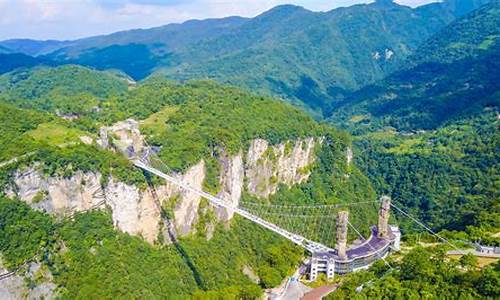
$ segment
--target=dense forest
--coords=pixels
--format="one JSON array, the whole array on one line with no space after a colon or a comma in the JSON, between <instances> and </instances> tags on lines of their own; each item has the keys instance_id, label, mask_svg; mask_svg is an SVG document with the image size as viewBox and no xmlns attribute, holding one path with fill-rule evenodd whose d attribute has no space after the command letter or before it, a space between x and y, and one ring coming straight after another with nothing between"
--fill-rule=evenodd
<instances>
[{"instance_id":1,"label":"dense forest","mask_svg":"<svg viewBox=\"0 0 500 300\"><path fill-rule=\"evenodd\" d=\"M389 272L388 267L379 262L372 266L369 271L363 271L348 275L338 290L326 299L432 299L436 298L451 299L495 299L500 293L500 262L480 269L476 257L472 255L466 255L457 260L449 260L444 253L444 249L436 248L425 248L417 247L409 251L400 261L391 261L391 266L396 269Z\"/></svg>"},{"instance_id":2,"label":"dense forest","mask_svg":"<svg viewBox=\"0 0 500 300\"><path fill-rule=\"evenodd\" d=\"M414 52L419 44L453 21L484 4L490 0L448 0L412 8L387 0L377 0L372 3L342 7L325 12L316 12L292 5L280 5L253 18L232 17L217 19L195 20L143 30L132 30L71 41L53 41L13 40L2 41L0 45L10 50L61 64L69 63L90 66L101 70L118 69L137 80L142 80L154 73L180 80L207 78L266 94L272 94L292 102L306 109L319 118L330 114L333 105L352 90L381 79L403 65L406 57Z\"/></svg>"},{"instance_id":3,"label":"dense forest","mask_svg":"<svg viewBox=\"0 0 500 300\"><path fill-rule=\"evenodd\" d=\"M147 178L125 158L95 145L82 143L81 136L96 138L100 127L129 118L141 119L141 129L153 145L161 146L160 156L177 171L182 171L201 159L212 160L218 151L233 153L248 147L251 139L262 138L274 144L309 136L323 136L324 142L317 150L318 160L311 166L312 180L291 188L282 185L270 201L321 204L347 203L370 199L374 200L376 196L367 179L355 166L346 164L346 149L351 143L349 136L323 124L319 124L305 113L285 102L255 95L208 81L198 81L181 84L158 78L152 78L129 89L123 87L124 78L111 73L104 73L77 66L64 66L53 68L43 67L21 72L16 71L2 75L4 104L0 105L2 129L2 162L17 157L18 161L1 168L1 186L4 193L17 170L36 162L46 176L68 178L77 171L100 172L105 180L111 176L129 184L145 187ZM302 250L268 231L240 218L233 219L229 230L222 224L217 227L212 239L207 241L202 229L180 240L178 246L162 244L150 245L140 238L118 232L113 228L109 212L90 212L80 214L69 220L51 216L33 210L19 201L2 198L0 215L6 216L0 227L0 249L5 267L15 269L27 261L39 261L50 271L62 297L75 298L96 295L105 299L119 292L142 297L153 297L168 294L184 297L189 294L201 299L208 297L254 298L262 293L262 289L278 285L286 275L292 273L304 254ZM366 234L369 224L375 223L376 207L372 206L367 210L352 211L352 222ZM217 189L208 182L217 182L218 170L207 171L206 187ZM252 270L260 280L258 284L242 273L242 267ZM34 220L22 235L11 234L30 221ZM85 85L89 85L87 95L76 97ZM109 82L115 89L103 89ZM244 201L260 201L248 196Z\"/></svg>"},{"instance_id":4,"label":"dense forest","mask_svg":"<svg viewBox=\"0 0 500 300\"><path fill-rule=\"evenodd\" d=\"M263 139L289 153L293 141L315 137L314 162L299 171L311 175L296 185L278 184L277 192L264 199L242 190L241 202L259 205L337 205L350 208L350 224L365 236L377 219L378 197L388 194L396 205L457 246L469 248L476 242L498 247L500 226L500 88L500 6L497 1L452 0L411 8L385 0L370 3L319 13L290 5L279 6L254 18L235 17L195 21L66 42L20 40L0 41L0 267L23 275L33 273L29 264L40 264L40 270L24 278L26 288L31 290L48 280L57 286L56 296L64 299L115 298L119 295L133 298L256 299L291 275L309 254L296 245L237 215L228 222L214 222L216 212L202 199L193 230L170 243L161 233L153 243L119 230L110 207L71 214L44 213L35 203L48 195L39 192L31 202L16 197L14 177L31 166L45 178L68 179L78 173L99 174L101 190L114 180L142 191L162 187L162 180L144 173L114 147L102 147L98 141L104 128L128 119L137 120L141 134L173 172L180 174L203 160L205 176L202 187L213 195L221 191L221 157L246 151L255 139ZM451 249L414 222L392 210L391 223L399 224L403 237L402 251L374 264L370 269L334 278L339 286L329 299L500 298L500 262L486 265L471 254L455 259L445 253ZM162 218L170 218L178 197L170 195L158 210ZM275 154L266 150L265 159L276 160ZM349 230L349 243L357 238L355 231ZM335 247L333 226L329 246Z\"/></svg>"},{"instance_id":5,"label":"dense forest","mask_svg":"<svg viewBox=\"0 0 500 300\"><path fill-rule=\"evenodd\" d=\"M499 217L498 164L500 160L499 155L498 110L500 89L497 67L500 45L496 37L500 32L500 11L498 3L491 3L456 21L423 44L408 60L408 67L393 74L381 81L353 93L330 118L333 123L352 132L358 151L357 156L358 164L369 177L378 192L391 194L396 201L435 229L466 231L474 241L482 240L487 243L498 244L498 240L490 235L498 231Z\"/></svg>"}]
</instances>

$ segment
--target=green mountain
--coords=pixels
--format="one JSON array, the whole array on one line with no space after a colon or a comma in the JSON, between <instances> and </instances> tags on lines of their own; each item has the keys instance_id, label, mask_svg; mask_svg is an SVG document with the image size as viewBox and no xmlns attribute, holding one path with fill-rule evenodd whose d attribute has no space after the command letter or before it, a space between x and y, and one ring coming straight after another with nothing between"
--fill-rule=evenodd
<instances>
[{"instance_id":1,"label":"green mountain","mask_svg":"<svg viewBox=\"0 0 500 300\"><path fill-rule=\"evenodd\" d=\"M14 70L20 68L29 68L40 65L55 65L54 62L47 59L37 58L20 53L1 53L2 49L0 47L0 75Z\"/></svg>"},{"instance_id":2,"label":"green mountain","mask_svg":"<svg viewBox=\"0 0 500 300\"><path fill-rule=\"evenodd\" d=\"M264 289L278 286L297 269L305 255L303 250L277 235L239 216L229 219L203 199L196 199L135 167L120 151L132 153L146 141L173 173L201 189L223 197L239 189L238 203L267 207L267 217L286 225L286 214L268 207L298 205L305 211L309 205L335 205L330 216L309 223L317 238L326 235L329 245L335 245L335 213L349 206L349 242L358 239L353 227L365 236L377 219L376 195L391 195L393 203L460 247L469 247L472 241L499 246L500 218L499 192L500 164L499 54L500 4L496 1L479 7L487 1L461 0L434 3L413 9L384 0L373 3L318 13L290 5L280 6L252 19L234 18L195 21L68 42L19 40L8 41L9 51L35 54L0 54L0 65L7 73L0 76L0 269L16 270L18 286L27 295L54 288L55 298L76 299L126 297L144 299L261 299ZM342 276L331 299L411 298L495 299L500 296L500 262L486 267L471 254L456 260L445 254L451 247L392 209L391 222L399 225L403 234L402 251L377 262L368 270ZM291 184L281 179L278 172L294 169L293 178L308 176ZM289 100L317 115L328 113L328 122L317 122L313 116L290 104ZM277 192L264 197L250 190L249 180L258 192L274 186ZM82 212L96 201L104 201L104 207ZM255 177L249 176L249 161L255 161ZM38 65L53 59L64 66ZM309 162L301 168L292 166L300 160ZM274 94L286 99L274 98L262 94ZM169 82L164 75L181 80ZM179 234L172 241L171 230ZM320 278L313 286L326 283Z\"/></svg>"},{"instance_id":3,"label":"green mountain","mask_svg":"<svg viewBox=\"0 0 500 300\"><path fill-rule=\"evenodd\" d=\"M335 123L355 131L371 130L388 126L403 131L436 128L450 120L481 113L484 108L499 106L499 73L495 71L500 67L500 4L492 3L457 21L434 36L422 45L408 60L406 64L408 67L389 76L376 84L368 86L351 95L338 105L331 118Z\"/></svg>"},{"instance_id":4,"label":"green mountain","mask_svg":"<svg viewBox=\"0 0 500 300\"><path fill-rule=\"evenodd\" d=\"M11 50L5 47L1 46L0 47L0 54L8 54L12 52Z\"/></svg>"},{"instance_id":5,"label":"green mountain","mask_svg":"<svg viewBox=\"0 0 500 300\"><path fill-rule=\"evenodd\" d=\"M472 239L496 243L490 232L498 231L498 191L497 186L499 154L498 116L500 100L499 69L500 47L497 37L500 33L500 5L494 2L453 23L423 44L408 61L407 68L390 75L385 79L350 95L333 114L330 121L353 132L360 151L358 155L359 164L380 192L390 193L399 202L435 228L466 230Z\"/></svg>"},{"instance_id":6,"label":"green mountain","mask_svg":"<svg viewBox=\"0 0 500 300\"><path fill-rule=\"evenodd\" d=\"M390 1L378 1L372 4L340 8L324 13L315 13L296 6L279 6L247 22L232 32L215 39L205 41L191 48L189 52L179 54L182 64L166 68L160 72L174 78L183 79L200 77L213 78L220 81L247 87L263 92L270 91L285 98L290 98L299 103L304 102L308 108L328 114L331 109L331 104L343 96L345 90L356 89L383 77L390 72L398 68L400 64L420 43L454 19L456 11L448 9L448 3L414 9L396 4Z\"/></svg>"},{"instance_id":7,"label":"green mountain","mask_svg":"<svg viewBox=\"0 0 500 300\"><path fill-rule=\"evenodd\" d=\"M21 53L32 56L36 56L46 54L52 52L65 46L68 43L64 41L49 40L43 41L27 39L12 39L8 40L0 41L0 47L2 47L10 50L10 52Z\"/></svg>"},{"instance_id":8,"label":"green mountain","mask_svg":"<svg viewBox=\"0 0 500 300\"><path fill-rule=\"evenodd\" d=\"M197 81L181 84L167 81L161 78L152 78L130 89L123 86L123 79L115 75L78 66L63 66L52 68L35 68L30 71L15 71L2 76L0 94L0 162L19 157L19 161L0 168L0 191L5 192L20 170L35 163L45 176L58 180L67 180L79 172L87 174L97 172L143 191L148 188L147 182L160 187L162 182L147 177L120 154L83 142L80 137L96 138L101 127L129 118L140 120L141 130L150 144L162 147L159 156L175 170L183 172L201 159L206 160L204 188L215 193L222 187L218 182L219 170L214 163L223 155L237 155L241 149L248 149L250 142L258 138L267 140L273 145L307 137L325 138L314 150L318 158L305 172L311 172L311 179L289 188L281 185L270 201L277 203L347 203L376 198L367 179L354 165L346 163L346 149L351 144L348 136L316 121L300 110L285 102L259 96L208 81ZM206 232L213 215L205 214L208 203L201 205L196 231L180 239L176 245L162 243L160 239L153 245L115 229L111 212L107 210L77 214L73 219L60 219L34 210L23 202L0 196L0 214L2 218L0 229L0 249L4 266L12 270L34 257L51 273L61 296L71 298L94 296L105 298L121 293L140 298L169 296L183 298L259 298L264 288L276 286L290 273L302 257L302 250L269 231L239 217L233 218L229 224L214 224L213 237L207 241ZM376 222L376 207L365 205L363 210L352 210L351 222L367 233L367 221ZM257 284L241 271L244 267L252 270L260 280ZM31 206L41 201L48 195L39 192ZM56 116L62 110L72 117L66 119ZM263 201L245 194L244 201ZM163 209L165 214L170 213L168 201ZM103 179L99 185L109 185L108 179ZM121 280L129 274L137 279Z\"/></svg>"},{"instance_id":9,"label":"green mountain","mask_svg":"<svg viewBox=\"0 0 500 300\"><path fill-rule=\"evenodd\" d=\"M71 65L66 65L57 67L38 67L30 69L19 69L14 71L0 76L0 94L6 101L17 105L21 107L38 109L52 111L59 110L61 113L72 112L76 110L90 109L99 102L96 102L114 95L120 95L127 91L128 85L126 79L118 76L114 73L110 72L96 71L81 66Z\"/></svg>"},{"instance_id":10,"label":"green mountain","mask_svg":"<svg viewBox=\"0 0 500 300\"><path fill-rule=\"evenodd\" d=\"M8 41L1 45L30 54L47 54L49 58L60 62L81 64L101 69L120 69L135 79L142 79L155 72L179 80L207 78L239 86L265 94L271 93L287 99L313 112L318 116L330 113L333 103L342 99L347 90L357 89L382 78L399 67L406 57L412 53L423 41L458 17L488 1L451 0L443 3L434 3L413 9L387 1L379 1L366 5L357 5L325 12L312 12L300 7L288 5L279 6L254 18L249 19L236 17L188 22L143 30L135 30L56 44L52 41L36 43L32 41Z\"/></svg>"},{"instance_id":11,"label":"green mountain","mask_svg":"<svg viewBox=\"0 0 500 300\"><path fill-rule=\"evenodd\" d=\"M408 60L402 70L349 96L333 114L330 120L356 134L354 141L358 151L355 155L362 170L368 176L378 192L392 195L394 201L429 226L441 232L447 239L477 241L483 244L498 245L500 214L498 183L500 158L499 109L500 99L498 70L499 52L500 6L496 2L481 8L448 26L421 45ZM473 256L464 256L458 261L446 259L439 249L418 247L419 234L412 244L408 231L419 230L414 224L401 222L412 250L400 260L390 262L398 271L389 271L383 264L352 276L329 299L337 299L359 297L365 298L390 297L420 298L430 294L448 298L498 298L499 263L478 269L478 259ZM436 240L427 238L423 241L432 242Z\"/></svg>"}]
</instances>

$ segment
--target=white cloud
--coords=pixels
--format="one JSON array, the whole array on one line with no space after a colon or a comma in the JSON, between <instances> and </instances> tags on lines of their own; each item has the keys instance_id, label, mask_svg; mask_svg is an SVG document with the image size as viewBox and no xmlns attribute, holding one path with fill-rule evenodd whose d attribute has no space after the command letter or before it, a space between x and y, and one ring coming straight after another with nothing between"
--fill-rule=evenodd
<instances>
[{"instance_id":1,"label":"white cloud","mask_svg":"<svg viewBox=\"0 0 500 300\"><path fill-rule=\"evenodd\" d=\"M339 6L348 6L355 3L370 2L370 0L239 0L78 0L0 0L0 40L10 38L61 39L71 39L135 28L145 28L162 25L174 22L180 22L190 19L199 19L221 17L236 15L251 17L259 14L277 5L289 3L300 5L312 10L329 10ZM405 4L412 4L432 1L430 0L397 0Z\"/></svg>"}]
</instances>

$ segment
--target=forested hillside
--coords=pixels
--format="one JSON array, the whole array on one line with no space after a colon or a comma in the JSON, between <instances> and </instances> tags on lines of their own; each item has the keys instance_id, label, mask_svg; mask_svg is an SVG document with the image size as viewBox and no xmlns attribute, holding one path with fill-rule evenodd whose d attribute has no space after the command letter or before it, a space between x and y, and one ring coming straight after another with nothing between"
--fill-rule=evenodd
<instances>
[{"instance_id":1,"label":"forested hillside","mask_svg":"<svg viewBox=\"0 0 500 300\"><path fill-rule=\"evenodd\" d=\"M55 63L47 59L37 58L20 53L10 53L8 52L2 53L2 48L0 48L0 74L3 74L19 68L24 68L22 67L28 68L39 65L55 65Z\"/></svg>"},{"instance_id":2,"label":"forested hillside","mask_svg":"<svg viewBox=\"0 0 500 300\"><path fill-rule=\"evenodd\" d=\"M387 267L381 263L376 264L370 270L352 274L347 278L340 288L325 299L367 299L402 298L406 299L413 298L417 299L432 298L461 299L467 298L476 299L495 299L500 293L500 264L491 265L480 269L477 258L471 255L467 255L458 260L449 260L444 254L444 248L429 248L415 247L399 261L391 261L391 264L398 269L388 273Z\"/></svg>"},{"instance_id":3,"label":"forested hillside","mask_svg":"<svg viewBox=\"0 0 500 300\"><path fill-rule=\"evenodd\" d=\"M434 228L467 231L471 240L480 240L498 245L498 240L491 235L498 231L499 217L498 165L500 160L499 151L498 119L500 99L498 64L500 49L497 37L500 33L500 7L498 3L492 3L455 22L422 45L408 61L408 68L398 72L377 83L352 94L335 112L331 118L332 122L355 133L359 163L379 191L392 194L394 198Z\"/></svg>"},{"instance_id":4,"label":"forested hillside","mask_svg":"<svg viewBox=\"0 0 500 300\"><path fill-rule=\"evenodd\" d=\"M402 70L373 85L366 87L346 98L337 108L331 117L332 121L354 131L374 130L389 126L401 131L425 129L435 129L447 121L467 116L479 114L486 107L495 107L499 105L500 75L497 71L499 67L500 45L500 4L492 3L455 22L422 45L408 61L408 68Z\"/></svg>"},{"instance_id":5,"label":"forested hillside","mask_svg":"<svg viewBox=\"0 0 500 300\"><path fill-rule=\"evenodd\" d=\"M182 171L202 159L207 160L207 188L218 189L215 183L219 170L211 168L210 162L224 153L229 154L247 148L251 139L262 138L273 144L310 136L324 137L323 146L318 147L318 160L311 168L311 180L290 188L283 185L271 200L275 202L316 203L347 203L376 198L366 178L355 166L346 164L346 149L350 144L349 137L327 126L320 125L303 112L284 102L249 94L232 87L227 87L208 81L191 82L183 85L155 77L128 91L121 77L76 66L65 66L53 68L37 68L27 71L8 73L2 77L0 120L2 131L2 162L17 157L18 161L1 167L1 191L6 194L17 171L36 163L47 177L54 178L69 178L79 171L99 173L145 189L147 178L120 154L83 142L88 138L96 140L100 127L128 118L142 119L141 128L151 144L161 146L160 156L176 170ZM159 297L165 294L186 297L257 298L262 292L262 288L277 286L285 276L291 273L302 257L303 251L267 230L240 218L232 219L230 228L223 224L216 225L211 239L207 241L204 228L180 239L178 245L164 244L161 239L154 245L114 229L109 211L83 213L70 220L35 211L21 201L3 196L0 200L0 214L4 217L0 232L0 247L4 266L13 270L28 260L41 262L45 273L50 272L61 296L72 298L95 296L106 298L121 293L138 297ZM352 222L365 232L369 229L366 222L375 223L376 209L372 206L369 211L352 212ZM260 279L257 284L241 270L250 269ZM36 195L33 206L47 195ZM13 234L20 226L26 226L22 234ZM246 195L245 201L262 201ZM200 227L207 221L200 217ZM88 94L78 96L84 89Z\"/></svg>"},{"instance_id":6,"label":"forested hillside","mask_svg":"<svg viewBox=\"0 0 500 300\"><path fill-rule=\"evenodd\" d=\"M412 218L391 209L390 224L398 224L402 234L401 250L374 264L370 269L336 277L327 284L340 284L328 299L497 299L500 295L500 262L489 265L470 254L455 260L445 252L455 247L471 247L473 242L500 247L500 2L483 0L452 0L411 8L385 0L318 13L293 5L280 5L254 18L233 17L192 21L149 29L134 30L72 41L41 41L17 39L0 42L0 273L14 271L22 297L76 299L98 298L261 299L265 289L280 286L310 254L282 237L222 207L211 206L209 202L133 165L145 153L162 158L164 171L191 186L251 212L249 204L262 209L266 220L282 226L290 215L275 208L286 207L298 210L296 228L312 231L310 238L336 248L336 213L349 209L348 246L360 245L377 221L380 195L390 195L393 203ZM422 223L452 244L423 229ZM306 218L311 205L316 220ZM326 283L321 276L311 287Z\"/></svg>"},{"instance_id":7,"label":"forested hillside","mask_svg":"<svg viewBox=\"0 0 500 300\"><path fill-rule=\"evenodd\" d=\"M279 6L251 19L235 17L188 22L144 30L135 30L67 42L18 40L5 41L0 44L15 51L46 56L61 63L77 63L101 69L120 69L136 80L145 78L154 72L179 80L208 78L243 87L266 94L270 93L289 100L320 117L331 112L333 103L342 99L346 91L356 89L382 78L399 67L404 60L426 39L455 19L478 7L488 1L454 0L422 6L414 9L385 0L366 5L359 5L322 12L313 12L300 7L289 5Z\"/></svg>"}]
</instances>

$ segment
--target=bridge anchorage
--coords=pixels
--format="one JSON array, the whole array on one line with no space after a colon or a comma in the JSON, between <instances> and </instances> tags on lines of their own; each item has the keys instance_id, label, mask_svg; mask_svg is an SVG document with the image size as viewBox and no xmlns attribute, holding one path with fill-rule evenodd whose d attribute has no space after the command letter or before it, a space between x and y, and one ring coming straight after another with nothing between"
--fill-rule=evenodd
<instances>
[{"instance_id":1,"label":"bridge anchorage","mask_svg":"<svg viewBox=\"0 0 500 300\"><path fill-rule=\"evenodd\" d=\"M336 274L344 274L367 268L377 260L384 259L392 251L399 251L400 245L400 236L399 228L388 224L391 199L385 195L381 199L381 206L379 211L378 226L371 226L371 236L365 240L359 231L349 222L348 211L339 211L337 215L336 228L336 248L334 249L306 237L302 234L296 233L276 224L260 216L251 212L250 209L234 205L201 190L195 188L181 181L177 176L166 173L172 173L170 168L152 151L147 148L146 152L139 158L133 154L128 157L133 160L135 166L160 177L171 183L208 200L213 206L226 209L239 215L259 225L280 235L307 250L311 255L307 269L309 273L309 280L315 281L319 273L326 273L327 278L331 279ZM363 242L348 248L347 242L348 225L353 229ZM328 218L334 220L330 215Z\"/></svg>"}]
</instances>

